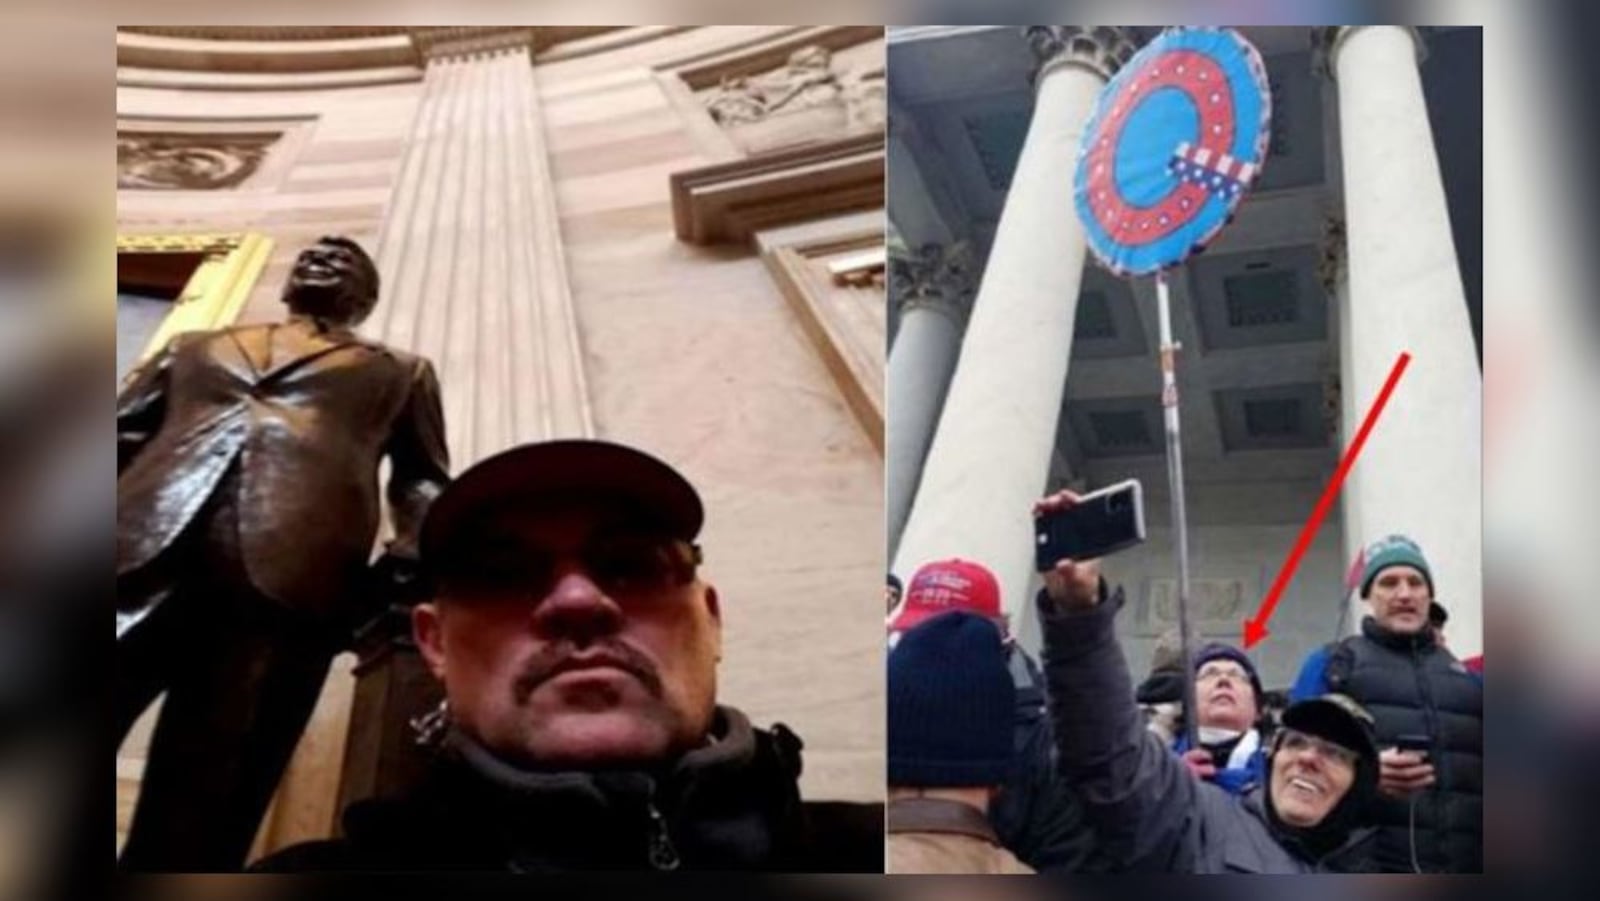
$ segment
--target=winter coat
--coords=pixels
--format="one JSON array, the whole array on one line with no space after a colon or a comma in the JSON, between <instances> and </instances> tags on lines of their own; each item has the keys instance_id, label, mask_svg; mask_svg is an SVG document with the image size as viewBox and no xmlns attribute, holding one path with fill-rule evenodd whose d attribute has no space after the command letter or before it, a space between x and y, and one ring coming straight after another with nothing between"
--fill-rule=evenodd
<instances>
[{"instance_id":1,"label":"winter coat","mask_svg":"<svg viewBox=\"0 0 1600 901\"><path fill-rule=\"evenodd\" d=\"M1294 699L1329 691L1347 694L1374 716L1378 747L1392 747L1401 735L1425 735L1430 742L1429 761L1435 767L1435 784L1407 799L1378 798L1374 821L1381 826L1375 850L1377 867L1383 872L1412 872L1411 819L1415 801L1416 863L1423 872L1482 872L1483 708L1482 681L1436 641L1431 630L1405 636L1385 629L1369 616L1363 619L1361 633L1315 652L1304 665L1293 692Z\"/></svg>"},{"instance_id":2,"label":"winter coat","mask_svg":"<svg viewBox=\"0 0 1600 901\"><path fill-rule=\"evenodd\" d=\"M1312 857L1297 842L1276 830L1265 810L1261 788L1239 797L1197 778L1160 738L1145 727L1125 658L1114 632L1114 617L1125 603L1121 589L1109 597L1102 581L1100 603L1087 611L1060 612L1042 591L1037 599L1044 638L1044 665L1060 768L1083 802L1087 817L1096 829L1101 851L1120 869L1144 872L1195 873L1291 873L1362 870L1372 829L1353 829L1335 849Z\"/></svg>"},{"instance_id":3,"label":"winter coat","mask_svg":"<svg viewBox=\"0 0 1600 901\"><path fill-rule=\"evenodd\" d=\"M1017 696L1014 732L1016 753L1010 775L990 807L989 820L1003 845L1036 871L1048 873L1106 872L1106 861L1096 852L1094 832L1084 818L1081 804L1057 770L1053 738L1046 703L1044 677L1038 666L1021 648L1013 647L1011 654L1012 668Z\"/></svg>"},{"instance_id":4,"label":"winter coat","mask_svg":"<svg viewBox=\"0 0 1600 901\"><path fill-rule=\"evenodd\" d=\"M932 798L907 798L890 801L886 818L888 874L1027 874L1035 872L1003 847L983 813L975 808L956 801Z\"/></svg>"},{"instance_id":5,"label":"winter coat","mask_svg":"<svg viewBox=\"0 0 1600 901\"><path fill-rule=\"evenodd\" d=\"M1266 769L1267 739L1259 729L1251 729L1241 741L1253 741L1254 747L1239 765L1219 767L1209 781L1235 795L1247 794L1254 787L1264 784ZM1172 742L1173 753L1182 758L1189 748L1187 735L1178 734ZM1236 751L1234 757L1240 753Z\"/></svg>"},{"instance_id":6,"label":"winter coat","mask_svg":"<svg viewBox=\"0 0 1600 901\"><path fill-rule=\"evenodd\" d=\"M537 872L643 870L705 870L803 872L883 872L882 805L801 802L798 789L800 741L788 729L756 730L738 710L718 708L718 741L688 753L662 775L617 771L533 772L513 767L459 732L451 732L432 770L416 789L401 798L360 802L346 810L344 837L291 846L258 862L252 869L271 872L352 871L494 871Z\"/></svg>"}]
</instances>

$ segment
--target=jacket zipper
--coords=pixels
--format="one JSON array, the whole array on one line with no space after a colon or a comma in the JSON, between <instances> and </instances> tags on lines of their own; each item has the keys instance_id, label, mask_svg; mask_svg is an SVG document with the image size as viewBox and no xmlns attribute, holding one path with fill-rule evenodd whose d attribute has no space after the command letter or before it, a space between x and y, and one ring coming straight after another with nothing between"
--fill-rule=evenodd
<instances>
[{"instance_id":1,"label":"jacket zipper","mask_svg":"<svg viewBox=\"0 0 1600 901\"><path fill-rule=\"evenodd\" d=\"M1431 790L1426 790L1425 798L1419 798L1416 802L1426 801L1432 809L1433 831L1438 841L1437 851L1443 853L1444 836L1448 828L1440 809L1442 798L1440 791L1444 780L1443 762L1439 753L1443 738L1440 728L1431 688L1417 640L1413 639L1411 646L1411 659L1421 700L1425 727L1433 747L1428 762L1434 767L1435 783Z\"/></svg>"},{"instance_id":2,"label":"jacket zipper","mask_svg":"<svg viewBox=\"0 0 1600 901\"><path fill-rule=\"evenodd\" d=\"M670 835L665 818L655 804L653 793L646 803L646 809L650 822L649 861L652 867L657 870L668 871L678 869L681 859Z\"/></svg>"}]
</instances>

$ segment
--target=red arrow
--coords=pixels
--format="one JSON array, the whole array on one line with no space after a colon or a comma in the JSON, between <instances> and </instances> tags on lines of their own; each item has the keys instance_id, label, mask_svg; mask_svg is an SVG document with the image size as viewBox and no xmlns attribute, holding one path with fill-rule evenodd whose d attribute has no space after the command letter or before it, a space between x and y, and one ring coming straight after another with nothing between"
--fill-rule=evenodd
<instances>
[{"instance_id":1,"label":"red arrow","mask_svg":"<svg viewBox=\"0 0 1600 901\"><path fill-rule=\"evenodd\" d=\"M1409 352L1401 352L1377 398L1367 413L1354 439L1346 449L1334 473L1302 530L1293 548L1253 618L1244 620L1242 642L1246 650L1269 635L1266 625L1307 549L1332 505L1347 475L1410 360Z\"/></svg>"}]
</instances>

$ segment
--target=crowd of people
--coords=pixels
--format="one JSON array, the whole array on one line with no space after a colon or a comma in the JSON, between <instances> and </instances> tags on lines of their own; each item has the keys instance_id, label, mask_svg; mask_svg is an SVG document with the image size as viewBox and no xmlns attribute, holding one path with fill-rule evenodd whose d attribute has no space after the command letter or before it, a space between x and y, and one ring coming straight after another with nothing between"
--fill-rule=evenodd
<instances>
[{"instance_id":1,"label":"crowd of people","mask_svg":"<svg viewBox=\"0 0 1600 901\"><path fill-rule=\"evenodd\" d=\"M1280 873L1322 872L1453 873L1482 871L1483 712L1481 656L1468 664L1450 654L1442 633L1449 614L1434 596L1432 569L1418 544L1394 534L1365 548L1359 591L1370 610L1357 633L1319 648L1307 658L1287 695L1266 690L1251 655L1226 643L1206 643L1187 656L1169 647L1137 689L1113 625L1126 595L1105 578L1098 560L1062 560L1042 574L1044 586L1033 600L1042 628L1042 661L1036 661L1013 639L996 577L976 561L950 560L927 562L906 585L889 575L887 870L900 873L1107 872ZM1071 507L1079 497L1065 490L1038 501L1035 516ZM1184 710L1185 683L1192 682L1195 711Z\"/></svg>"}]
</instances>

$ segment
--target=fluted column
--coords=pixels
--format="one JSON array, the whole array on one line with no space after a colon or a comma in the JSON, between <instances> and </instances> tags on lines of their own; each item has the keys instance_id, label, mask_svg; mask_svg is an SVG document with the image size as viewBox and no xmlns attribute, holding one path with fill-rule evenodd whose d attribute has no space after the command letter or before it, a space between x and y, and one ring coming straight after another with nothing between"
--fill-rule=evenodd
<instances>
[{"instance_id":1,"label":"fluted column","mask_svg":"<svg viewBox=\"0 0 1600 901\"><path fill-rule=\"evenodd\" d=\"M1073 208L1072 172L1081 136L1102 86L1135 50L1122 28L1035 25L1024 32L1039 61L1034 111L962 344L958 361L895 560L894 571L908 574L927 560L956 556L979 561L992 569L1001 584L1003 602L1009 611L1026 610L1032 570L1030 505L1046 487L1052 449L1055 445L1086 247L1084 233Z\"/></svg>"},{"instance_id":2,"label":"fluted column","mask_svg":"<svg viewBox=\"0 0 1600 901\"><path fill-rule=\"evenodd\" d=\"M383 282L382 301L366 328L381 341L428 356L439 371L453 471L521 442L594 434L536 86L530 56L532 28L450 27L417 29L412 37L427 70L398 183L385 217L376 255ZM424 771L429 757L415 746L411 721L436 707L443 693L410 640L409 620L402 610L396 612L359 642L355 692L340 788L341 805L361 798L402 791Z\"/></svg>"},{"instance_id":3,"label":"fluted column","mask_svg":"<svg viewBox=\"0 0 1600 901\"><path fill-rule=\"evenodd\" d=\"M1418 65L1422 44L1418 30L1403 25L1323 28L1318 35L1339 96L1349 297L1341 324L1345 336L1341 356L1346 434L1350 434L1383 383L1400 351L1411 352L1412 362L1344 487L1348 534L1363 544L1395 531L1415 538L1430 561L1438 598L1449 608L1452 649L1467 657L1482 647L1481 506L1482 382Z\"/></svg>"},{"instance_id":4,"label":"fluted column","mask_svg":"<svg viewBox=\"0 0 1600 901\"><path fill-rule=\"evenodd\" d=\"M426 63L423 91L395 194L388 209L377 251L386 295L369 328L383 341L427 355L439 369L452 461L458 471L478 459L523 441L591 435L593 430L538 97L529 55L531 29L423 29L414 37Z\"/></svg>"},{"instance_id":5,"label":"fluted column","mask_svg":"<svg viewBox=\"0 0 1600 901\"><path fill-rule=\"evenodd\" d=\"M904 528L954 366L974 282L970 250L964 242L948 246L927 244L915 253L891 257L891 302L900 305L900 325L888 358L888 389L890 398L886 432L886 515L891 559Z\"/></svg>"}]
</instances>

